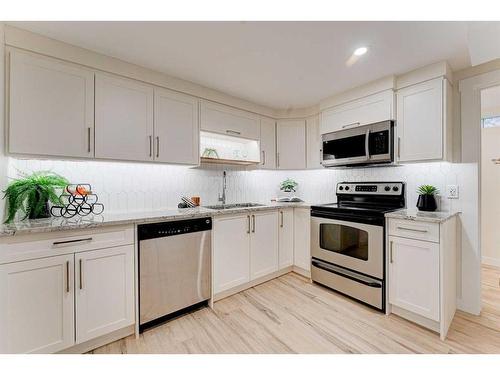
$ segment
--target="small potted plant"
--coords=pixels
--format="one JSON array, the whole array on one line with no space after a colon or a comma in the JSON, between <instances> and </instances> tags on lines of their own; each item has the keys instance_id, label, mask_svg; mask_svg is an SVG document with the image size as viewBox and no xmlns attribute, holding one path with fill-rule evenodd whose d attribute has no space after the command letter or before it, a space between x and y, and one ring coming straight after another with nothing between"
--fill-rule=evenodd
<instances>
[{"instance_id":1,"label":"small potted plant","mask_svg":"<svg viewBox=\"0 0 500 375\"><path fill-rule=\"evenodd\" d=\"M422 211L434 211L437 209L437 205L435 195L439 193L438 189L434 186L430 185L422 185L416 190L419 195L417 202L417 208Z\"/></svg>"},{"instance_id":2,"label":"small potted plant","mask_svg":"<svg viewBox=\"0 0 500 375\"><path fill-rule=\"evenodd\" d=\"M49 201L53 204L61 204L60 199L56 191L62 189L69 184L67 179L55 173L47 171L40 171L29 175L24 173L20 173L21 177L13 180L4 191L4 198L7 202L6 209L6 218L5 223L9 223L13 221L18 211L21 211L24 215L21 220L28 218L32 219L45 218L50 217L49 205Z\"/></svg>"},{"instance_id":3,"label":"small potted plant","mask_svg":"<svg viewBox=\"0 0 500 375\"><path fill-rule=\"evenodd\" d=\"M288 194L289 195L295 192L298 185L298 183L292 179L288 178L282 182L280 186L280 190Z\"/></svg>"}]
</instances>

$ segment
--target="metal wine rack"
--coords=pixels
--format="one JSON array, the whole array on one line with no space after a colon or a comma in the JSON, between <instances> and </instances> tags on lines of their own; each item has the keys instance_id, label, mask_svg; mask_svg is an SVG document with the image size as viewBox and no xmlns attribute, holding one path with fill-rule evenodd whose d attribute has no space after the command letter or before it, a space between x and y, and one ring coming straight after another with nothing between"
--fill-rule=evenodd
<instances>
[{"instance_id":1,"label":"metal wine rack","mask_svg":"<svg viewBox=\"0 0 500 375\"><path fill-rule=\"evenodd\" d=\"M58 217L71 218L77 215L84 216L91 214L101 214L104 210L104 206L102 203L98 203L98 196L92 192L92 188L90 184L71 184L66 186L63 193L60 197L61 205L52 206L50 211L53 216Z\"/></svg>"}]
</instances>

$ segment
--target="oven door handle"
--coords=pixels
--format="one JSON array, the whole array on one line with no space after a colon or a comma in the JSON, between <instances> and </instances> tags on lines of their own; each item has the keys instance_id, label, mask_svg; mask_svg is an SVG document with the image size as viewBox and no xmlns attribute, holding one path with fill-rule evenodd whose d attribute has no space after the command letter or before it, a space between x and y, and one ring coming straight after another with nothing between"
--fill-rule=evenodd
<instances>
[{"instance_id":1,"label":"oven door handle","mask_svg":"<svg viewBox=\"0 0 500 375\"><path fill-rule=\"evenodd\" d=\"M341 214L337 213L334 214L321 211L314 211L316 210L311 211L311 217L317 217L327 219L343 221L348 221L352 220L361 219L364 221L371 222L383 221L385 219L382 217L370 217L358 215Z\"/></svg>"},{"instance_id":2,"label":"oven door handle","mask_svg":"<svg viewBox=\"0 0 500 375\"><path fill-rule=\"evenodd\" d=\"M316 267L335 274L339 276L344 277L351 280L370 287L377 288L382 288L382 284L378 282L365 280L352 276L349 274L341 272L337 267L333 267L325 263L317 261L313 259L312 261L312 265Z\"/></svg>"}]
</instances>

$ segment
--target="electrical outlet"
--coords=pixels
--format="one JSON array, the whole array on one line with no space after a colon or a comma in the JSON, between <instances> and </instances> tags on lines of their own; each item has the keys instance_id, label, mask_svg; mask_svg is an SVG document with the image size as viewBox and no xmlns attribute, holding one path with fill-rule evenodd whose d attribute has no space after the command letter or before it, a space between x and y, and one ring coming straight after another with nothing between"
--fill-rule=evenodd
<instances>
[{"instance_id":1,"label":"electrical outlet","mask_svg":"<svg viewBox=\"0 0 500 375\"><path fill-rule=\"evenodd\" d=\"M447 185L446 189L447 191L447 198L450 199L458 199L459 197L459 192L458 185Z\"/></svg>"}]
</instances>

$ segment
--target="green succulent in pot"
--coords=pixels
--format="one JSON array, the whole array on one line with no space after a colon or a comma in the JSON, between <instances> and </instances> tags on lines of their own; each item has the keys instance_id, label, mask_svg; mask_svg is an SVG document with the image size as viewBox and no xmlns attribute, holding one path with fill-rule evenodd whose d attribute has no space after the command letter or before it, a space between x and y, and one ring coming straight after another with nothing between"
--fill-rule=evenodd
<instances>
[{"instance_id":1,"label":"green succulent in pot","mask_svg":"<svg viewBox=\"0 0 500 375\"><path fill-rule=\"evenodd\" d=\"M5 223L9 223L13 221L18 211L21 211L24 215L21 220L28 218L33 219L50 217L49 206L49 202L56 205L61 203L58 194L58 190L63 189L69 184L68 180L64 177L49 171L39 171L29 175L20 171L20 177L13 180L4 191L4 199L6 199L6 218Z\"/></svg>"},{"instance_id":2,"label":"green succulent in pot","mask_svg":"<svg viewBox=\"0 0 500 375\"><path fill-rule=\"evenodd\" d=\"M284 191L285 192L295 192L298 185L298 183L292 179L288 178L287 179L283 181L280 185L280 190Z\"/></svg>"},{"instance_id":3,"label":"green succulent in pot","mask_svg":"<svg viewBox=\"0 0 500 375\"><path fill-rule=\"evenodd\" d=\"M417 202L417 208L422 211L434 211L437 209L437 205L435 195L439 194L439 190L435 186L429 185L422 185L418 187L417 192L419 195Z\"/></svg>"}]
</instances>

